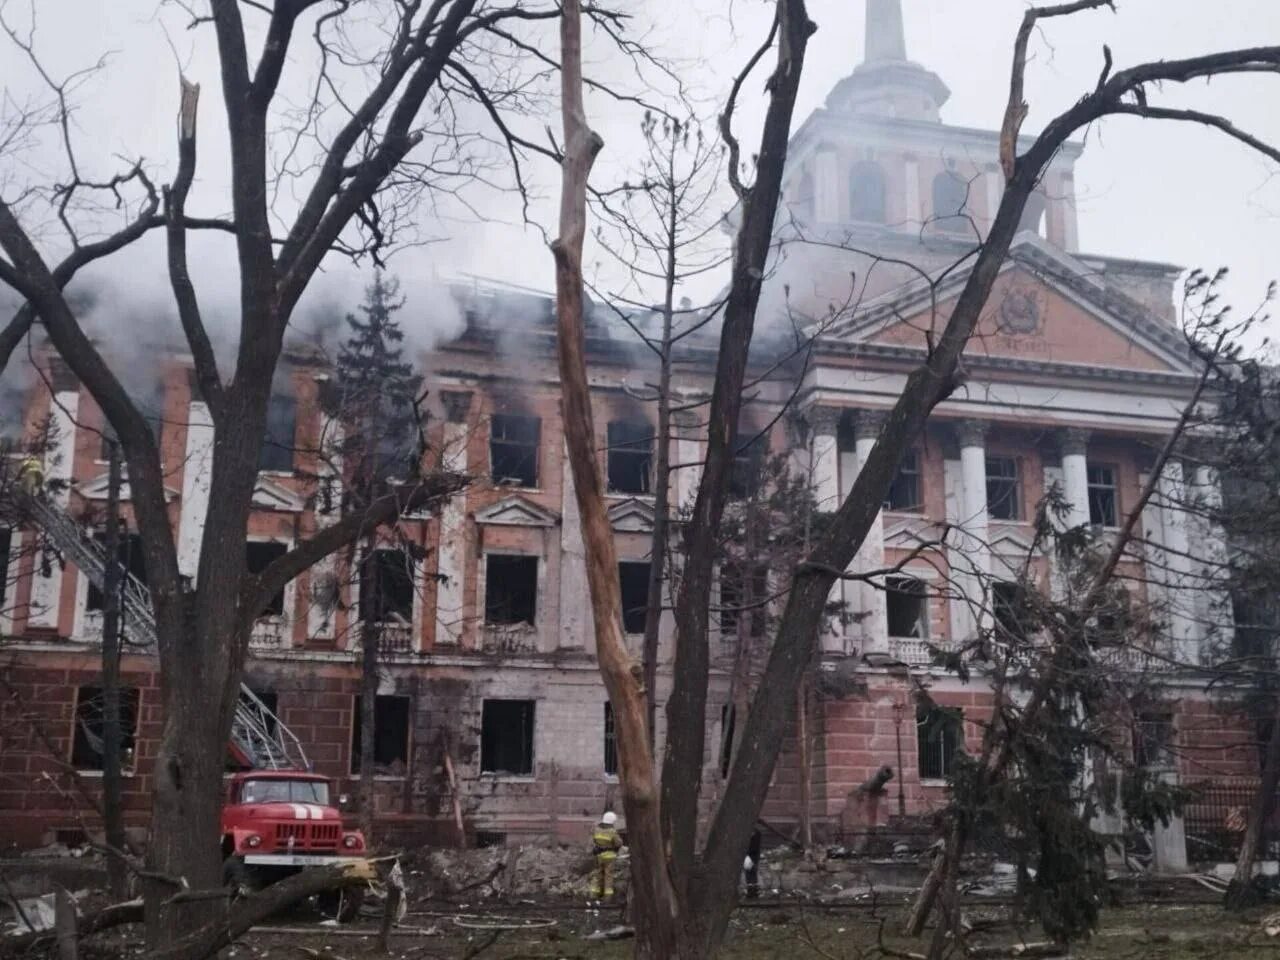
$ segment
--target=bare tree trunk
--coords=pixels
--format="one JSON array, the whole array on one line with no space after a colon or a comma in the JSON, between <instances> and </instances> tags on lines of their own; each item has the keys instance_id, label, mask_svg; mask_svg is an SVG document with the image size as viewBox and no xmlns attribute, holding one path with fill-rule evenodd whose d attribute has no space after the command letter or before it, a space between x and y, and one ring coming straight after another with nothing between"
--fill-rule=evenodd
<instances>
[{"instance_id":1,"label":"bare tree trunk","mask_svg":"<svg viewBox=\"0 0 1280 960\"><path fill-rule=\"evenodd\" d=\"M122 803L122 737L120 707L120 598L122 578L119 561L119 499L121 480L121 465L118 445L112 441L109 448L108 493L106 507L105 551L107 559L103 580L102 663L103 816L105 841L110 851L107 857L108 886L113 898L124 899L127 895L127 871L123 856L126 847Z\"/></svg>"},{"instance_id":2,"label":"bare tree trunk","mask_svg":"<svg viewBox=\"0 0 1280 960\"><path fill-rule=\"evenodd\" d=\"M1225 896L1224 904L1228 910L1240 910L1259 904L1260 896L1252 882L1254 867L1264 825L1274 812L1277 791L1280 787L1280 695L1277 695L1258 793L1254 797L1236 863L1236 869Z\"/></svg>"},{"instance_id":3,"label":"bare tree trunk","mask_svg":"<svg viewBox=\"0 0 1280 960\"><path fill-rule=\"evenodd\" d=\"M812 811L812 757L810 723L810 681L807 676L801 683L797 696L797 733L799 753L800 795L800 814L799 819L800 841L807 853L812 847L813 841L811 815Z\"/></svg>"},{"instance_id":4,"label":"bare tree trunk","mask_svg":"<svg viewBox=\"0 0 1280 960\"><path fill-rule=\"evenodd\" d=\"M561 20L561 89L564 138L559 236L551 245L556 267L558 354L565 436L582 523L588 579L599 665L613 709L619 749L619 773L631 853L631 891L637 935L636 957L665 960L685 956L679 945L680 910L667 873L652 755L649 746L642 668L633 664L625 645L615 543L605 507L596 457L594 427L586 362L581 258L586 225L586 192L589 172L604 141L590 129L584 112L581 67L581 6L579 0L565 0Z\"/></svg>"}]
</instances>

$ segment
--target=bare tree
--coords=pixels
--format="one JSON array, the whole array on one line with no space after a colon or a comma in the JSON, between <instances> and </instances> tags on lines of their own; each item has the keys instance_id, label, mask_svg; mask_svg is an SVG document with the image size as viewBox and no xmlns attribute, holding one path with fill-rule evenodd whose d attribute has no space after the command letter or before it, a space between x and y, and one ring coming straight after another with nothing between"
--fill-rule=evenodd
<instances>
[{"instance_id":1,"label":"bare tree","mask_svg":"<svg viewBox=\"0 0 1280 960\"><path fill-rule=\"evenodd\" d=\"M1150 102L1157 89L1224 74L1263 76L1277 71L1280 48L1266 47L1149 63L1114 72L1109 48L1096 83L1068 110L1051 120L1019 155L1028 42L1041 20L1112 6L1108 0L1090 0L1030 8L1015 41L1009 100L1000 146L1007 184L989 234L975 251L960 298L887 417L858 478L794 575L761 682L752 700L723 800L714 811L702 850L696 850L696 817L705 746L709 666L708 623L716 545L720 535L751 339L772 241L791 118L808 37L813 30L802 0L779 0L769 37L735 81L720 127L729 150L729 176L740 202L733 263L711 401L706 462L685 540L685 559L676 607L677 644L662 777L661 830L654 830L656 778L644 733L640 678L631 676L621 639L613 545L595 472L581 324L580 252L587 173L598 146L581 114L580 91L565 89L566 139L576 137L582 153L565 165L561 239L556 249L566 434L586 540L589 579L603 674L618 720L622 781L632 841L638 956L685 957L715 953L736 899L738 871L768 786L801 680L811 660L830 592L867 536L905 449L918 436L930 414L960 383L960 363L1022 218L1025 205L1056 152L1079 130L1112 115L1177 120L1211 126L1276 160L1280 152L1218 116ZM751 185L742 183L741 148L732 128L733 106L748 73L777 42L777 66L767 85L769 100ZM565 48L577 44L576 27L566 27Z\"/></svg>"},{"instance_id":2,"label":"bare tree","mask_svg":"<svg viewBox=\"0 0 1280 960\"><path fill-rule=\"evenodd\" d=\"M562 15L555 3L480 4L474 0L412 0L383 9L385 20L370 31L365 7L332 0L281 0L271 6L212 0L207 11L193 16L192 27L214 34L230 147L230 214L217 217L192 217L186 209L197 168L197 87L183 80L175 178L160 188L139 161L98 179L80 159L70 115L76 80L57 80L40 62L32 34L4 24L11 42L48 86L50 104L42 114L20 117L15 130L51 130L64 155L60 182L29 189L6 182L0 207L0 280L26 302L0 334L0 359L7 359L36 316L56 351L102 409L122 446L154 606L165 721L156 759L146 895L148 940L153 948L171 944L210 915L215 899L173 896L175 890L220 888L218 837L222 758L253 621L290 579L405 512L429 507L458 489L464 479L446 470L425 468L417 481L391 490L300 543L256 575L246 570L245 540L272 383L298 302L327 256L380 258L408 238L416 201L423 196L454 195L481 176L492 144L505 151L516 184L521 164L533 154L559 159L559 150L519 134L544 62L536 57L538 33ZM80 268L129 244L149 230L163 230L174 307L193 362L200 396L212 413L214 437L209 493L217 508L206 519L194 584L180 576L156 439L107 357L86 331L63 290ZM189 260L188 240L193 230L213 231L234 243L238 276L238 339L232 368L220 370ZM616 13L593 5L586 14L635 64L648 62ZM297 72L313 96L301 114L278 111L285 72ZM96 195L118 200L120 226L103 231L81 202ZM278 194L301 197L292 210L275 203Z\"/></svg>"}]
</instances>

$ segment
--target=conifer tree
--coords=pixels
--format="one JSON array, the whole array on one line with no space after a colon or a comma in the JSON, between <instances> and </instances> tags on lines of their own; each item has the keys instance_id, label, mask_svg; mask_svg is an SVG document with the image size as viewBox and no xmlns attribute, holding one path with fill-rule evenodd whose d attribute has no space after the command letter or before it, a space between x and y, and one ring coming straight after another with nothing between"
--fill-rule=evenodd
<instances>
[{"instance_id":1,"label":"conifer tree","mask_svg":"<svg viewBox=\"0 0 1280 960\"><path fill-rule=\"evenodd\" d=\"M395 315L405 306L396 279L386 279L379 270L367 290L358 315L348 313L346 321L350 334L339 350L336 367L339 410L344 426L344 438L340 446L347 479L343 510L361 509L392 485L417 478L426 446L419 416L422 379L405 355L404 334ZM354 572L360 581L361 688L360 709L360 818L366 838L372 838L375 801L376 730L375 724L383 618L376 536L372 531L365 536L358 569Z\"/></svg>"}]
</instances>

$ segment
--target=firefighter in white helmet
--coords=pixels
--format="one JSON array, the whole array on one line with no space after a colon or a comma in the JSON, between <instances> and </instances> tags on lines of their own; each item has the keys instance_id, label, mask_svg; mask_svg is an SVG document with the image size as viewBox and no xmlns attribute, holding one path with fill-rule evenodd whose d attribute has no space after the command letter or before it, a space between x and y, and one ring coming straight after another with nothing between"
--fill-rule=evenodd
<instances>
[{"instance_id":1,"label":"firefighter in white helmet","mask_svg":"<svg viewBox=\"0 0 1280 960\"><path fill-rule=\"evenodd\" d=\"M592 835L593 852L596 858L596 868L593 887L593 894L596 899L606 899L614 896L613 879L614 865L623 843L616 826L618 818L615 812L607 811L602 816Z\"/></svg>"}]
</instances>

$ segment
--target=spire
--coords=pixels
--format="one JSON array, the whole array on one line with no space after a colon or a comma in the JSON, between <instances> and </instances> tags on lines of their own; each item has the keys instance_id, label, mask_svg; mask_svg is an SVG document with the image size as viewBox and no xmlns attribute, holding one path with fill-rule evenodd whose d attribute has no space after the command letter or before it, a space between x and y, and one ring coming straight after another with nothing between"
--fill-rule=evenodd
<instances>
[{"instance_id":1,"label":"spire","mask_svg":"<svg viewBox=\"0 0 1280 960\"><path fill-rule=\"evenodd\" d=\"M868 64L889 61L906 62L906 45L901 0L867 0L866 12L865 53L864 61Z\"/></svg>"}]
</instances>

